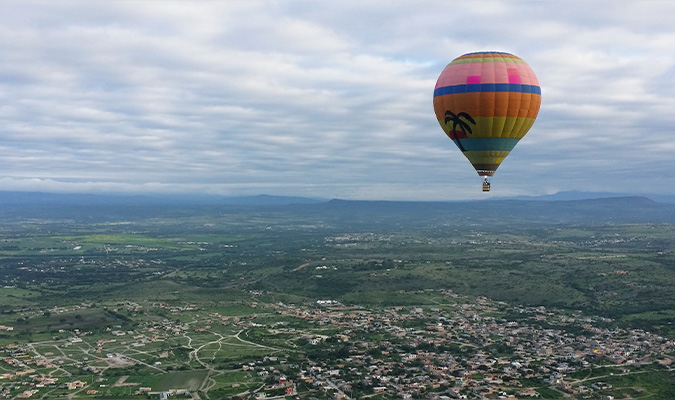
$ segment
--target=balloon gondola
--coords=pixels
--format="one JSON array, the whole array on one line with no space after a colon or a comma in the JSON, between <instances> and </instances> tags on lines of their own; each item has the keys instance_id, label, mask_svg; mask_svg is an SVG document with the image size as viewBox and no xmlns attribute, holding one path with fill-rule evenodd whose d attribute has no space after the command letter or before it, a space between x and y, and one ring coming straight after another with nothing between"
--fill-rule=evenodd
<instances>
[{"instance_id":1,"label":"balloon gondola","mask_svg":"<svg viewBox=\"0 0 675 400\"><path fill-rule=\"evenodd\" d=\"M479 176L484 177L483 191L490 191L490 179L504 159L529 130L537 117L541 102L541 92L538 80L532 69L521 58L509 53L489 51L469 53L456 58L445 67L438 79L435 87L433 101L436 117L446 135L453 141L475 168Z\"/></svg>"}]
</instances>

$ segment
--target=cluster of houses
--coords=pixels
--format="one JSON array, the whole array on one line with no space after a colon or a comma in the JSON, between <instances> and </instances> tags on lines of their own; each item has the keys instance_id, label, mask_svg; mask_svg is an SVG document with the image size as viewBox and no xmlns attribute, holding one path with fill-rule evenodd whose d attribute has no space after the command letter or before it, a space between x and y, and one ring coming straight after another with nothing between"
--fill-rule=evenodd
<instances>
[{"instance_id":1,"label":"cluster of houses","mask_svg":"<svg viewBox=\"0 0 675 400\"><path fill-rule=\"evenodd\" d=\"M473 397L518 398L539 396L531 382L569 394L611 389L611 385L599 381L587 386L576 384L571 374L604 364L627 368L651 364L670 365L675 348L674 341L637 329L601 328L610 321L604 318L584 316L580 312L569 315L542 307L533 308L515 307L481 298L473 302L466 302L450 291L444 291L445 296L458 300L453 308L421 308L397 307L377 312L325 303L316 308L283 307L282 313L313 322L318 325L340 328L340 332L332 336L334 342L351 345L349 357L327 361L312 360L311 367L299 374L298 379L328 388L327 382L331 382L347 397L356 382L363 388L398 398L431 398L443 394L453 398ZM318 345L326 339L325 335L305 335L308 344ZM362 339L374 336L385 338L375 342Z\"/></svg>"}]
</instances>

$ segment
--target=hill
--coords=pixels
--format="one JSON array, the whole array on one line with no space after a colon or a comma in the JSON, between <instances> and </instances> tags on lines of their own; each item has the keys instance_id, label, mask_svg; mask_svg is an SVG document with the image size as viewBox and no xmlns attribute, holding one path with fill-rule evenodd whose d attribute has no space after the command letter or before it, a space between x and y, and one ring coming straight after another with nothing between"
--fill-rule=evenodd
<instances>
[{"instance_id":1,"label":"hill","mask_svg":"<svg viewBox=\"0 0 675 400\"><path fill-rule=\"evenodd\" d=\"M527 223L675 223L675 205L656 202L644 197L616 197L599 199L561 201L503 200L452 202L403 202L334 200L311 207L331 215L341 215L344 221L371 220L376 217L379 221L386 220L402 222L406 221L416 225L433 223L442 220L473 221L474 223L495 225Z\"/></svg>"},{"instance_id":2,"label":"hill","mask_svg":"<svg viewBox=\"0 0 675 400\"><path fill-rule=\"evenodd\" d=\"M499 198L499 200L524 200L547 201L585 200L619 197L646 197L660 203L675 203L675 195L661 194L638 195L627 193L603 192L566 191L563 191L552 194L535 196L520 196Z\"/></svg>"}]
</instances>

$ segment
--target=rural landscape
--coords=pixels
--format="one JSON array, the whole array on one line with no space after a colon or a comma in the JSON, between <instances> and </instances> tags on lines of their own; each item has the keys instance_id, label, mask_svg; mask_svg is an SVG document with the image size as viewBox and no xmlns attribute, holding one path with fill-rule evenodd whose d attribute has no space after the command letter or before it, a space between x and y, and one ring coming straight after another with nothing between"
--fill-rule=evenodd
<instances>
[{"instance_id":1,"label":"rural landscape","mask_svg":"<svg viewBox=\"0 0 675 400\"><path fill-rule=\"evenodd\" d=\"M147 198L20 194L3 194L0 204L0 398L61 399L420 399L526 399L669 399L675 396L675 205L636 196L566 201L512 200L449 202L388 202L296 199L261 196L231 202L218 198L160 200Z\"/></svg>"},{"instance_id":2,"label":"rural landscape","mask_svg":"<svg viewBox=\"0 0 675 400\"><path fill-rule=\"evenodd\" d=\"M598 0L549 1L337 0L155 1L1 0L0 11L0 400L455 400L675 400L675 188L675 139L675 1L623 1L617 8Z\"/></svg>"}]
</instances>

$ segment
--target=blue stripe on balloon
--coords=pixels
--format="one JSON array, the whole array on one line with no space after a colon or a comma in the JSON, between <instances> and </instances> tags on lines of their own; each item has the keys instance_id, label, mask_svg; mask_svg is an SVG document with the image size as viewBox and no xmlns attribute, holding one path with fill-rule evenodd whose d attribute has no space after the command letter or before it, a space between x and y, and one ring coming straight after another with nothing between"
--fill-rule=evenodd
<instances>
[{"instance_id":1,"label":"blue stripe on balloon","mask_svg":"<svg viewBox=\"0 0 675 400\"><path fill-rule=\"evenodd\" d=\"M454 139L453 141L459 140L465 151L510 151L513 149L520 139L514 138L465 138L463 139Z\"/></svg>"},{"instance_id":2,"label":"blue stripe on balloon","mask_svg":"<svg viewBox=\"0 0 675 400\"><path fill-rule=\"evenodd\" d=\"M451 86L439 87L434 90L434 97L445 95L462 93L485 92L514 92L529 93L541 95L541 90L539 86L533 85L514 84L506 83L500 83L498 84L463 84Z\"/></svg>"}]
</instances>

